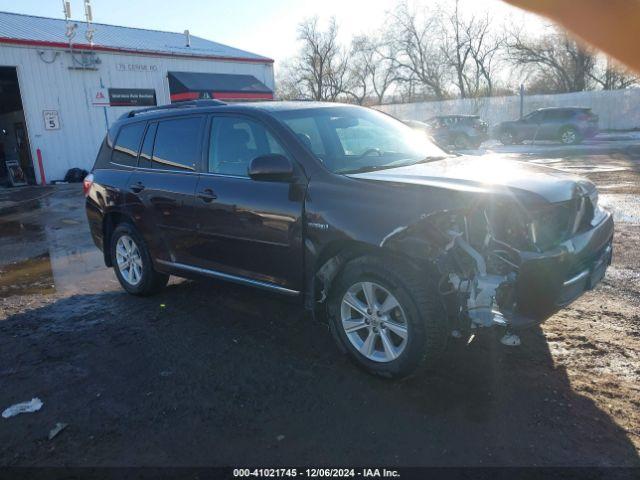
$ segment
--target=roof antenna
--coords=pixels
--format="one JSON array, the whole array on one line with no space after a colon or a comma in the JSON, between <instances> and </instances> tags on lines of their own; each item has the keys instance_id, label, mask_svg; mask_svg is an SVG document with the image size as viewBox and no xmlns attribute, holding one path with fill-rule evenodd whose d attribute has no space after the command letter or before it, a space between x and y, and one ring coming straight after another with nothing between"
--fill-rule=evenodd
<instances>
[{"instance_id":1,"label":"roof antenna","mask_svg":"<svg viewBox=\"0 0 640 480\"><path fill-rule=\"evenodd\" d=\"M190 32L188 29L184 31L184 34L186 38L186 47L190 47L191 45L191 39Z\"/></svg>"},{"instance_id":2,"label":"roof antenna","mask_svg":"<svg viewBox=\"0 0 640 480\"><path fill-rule=\"evenodd\" d=\"M71 22L71 10L70 1L63 0L62 5L63 3L63 11L65 16L66 26L66 30L65 35L69 40L70 47L72 40L76 34L77 24Z\"/></svg>"},{"instance_id":3,"label":"roof antenna","mask_svg":"<svg viewBox=\"0 0 640 480\"><path fill-rule=\"evenodd\" d=\"M63 0L62 2L63 6L63 11L65 18L66 21L68 22L71 18L71 10L70 1L67 1Z\"/></svg>"},{"instance_id":4,"label":"roof antenna","mask_svg":"<svg viewBox=\"0 0 640 480\"><path fill-rule=\"evenodd\" d=\"M93 47L93 39L95 31L92 25L93 18L92 17L92 8L89 0L84 0L85 15L87 26L87 28L85 33L85 37L91 46Z\"/></svg>"}]
</instances>

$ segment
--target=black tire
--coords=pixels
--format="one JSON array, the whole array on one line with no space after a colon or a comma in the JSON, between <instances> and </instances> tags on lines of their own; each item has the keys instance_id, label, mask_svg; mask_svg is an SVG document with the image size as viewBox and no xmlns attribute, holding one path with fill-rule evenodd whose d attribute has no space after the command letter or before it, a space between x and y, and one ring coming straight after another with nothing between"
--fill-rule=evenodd
<instances>
[{"instance_id":1,"label":"black tire","mask_svg":"<svg viewBox=\"0 0 640 480\"><path fill-rule=\"evenodd\" d=\"M457 148L464 149L469 149L473 147L473 145L469 137L465 134L458 134L455 138L454 142L454 146Z\"/></svg>"},{"instance_id":2,"label":"black tire","mask_svg":"<svg viewBox=\"0 0 640 480\"><path fill-rule=\"evenodd\" d=\"M573 127L565 127L560 130L559 137L560 142L565 145L574 145L580 143L582 139L581 138L579 132Z\"/></svg>"},{"instance_id":3,"label":"black tire","mask_svg":"<svg viewBox=\"0 0 640 480\"><path fill-rule=\"evenodd\" d=\"M401 266L393 260L372 256L364 256L355 259L348 263L333 285L328 302L328 314L332 332L341 350L346 351L355 364L370 373L389 378L401 378L435 364L446 347L447 335L446 323L447 319L444 307L436 288L425 272L406 266ZM349 339L342 325L341 314L342 299L349 288L358 283L368 281L375 282L394 295L398 301L405 315L408 333L404 349L396 359L383 363L369 359L357 350Z\"/></svg>"},{"instance_id":4,"label":"black tire","mask_svg":"<svg viewBox=\"0 0 640 480\"><path fill-rule=\"evenodd\" d=\"M158 272L154 270L152 261L147 246L135 227L128 223L120 223L114 230L110 242L110 252L112 264L117 277L122 287L130 294L140 296L147 296L157 293L165 287L169 279L169 275ZM118 266L116 251L118 240L125 235L129 236L135 243L140 255L139 256L142 264L141 277L138 283L134 285L125 279Z\"/></svg>"},{"instance_id":5,"label":"black tire","mask_svg":"<svg viewBox=\"0 0 640 480\"><path fill-rule=\"evenodd\" d=\"M506 130L500 133L499 138L500 142L504 145L512 145L516 143L518 143L515 134L512 130Z\"/></svg>"}]
</instances>

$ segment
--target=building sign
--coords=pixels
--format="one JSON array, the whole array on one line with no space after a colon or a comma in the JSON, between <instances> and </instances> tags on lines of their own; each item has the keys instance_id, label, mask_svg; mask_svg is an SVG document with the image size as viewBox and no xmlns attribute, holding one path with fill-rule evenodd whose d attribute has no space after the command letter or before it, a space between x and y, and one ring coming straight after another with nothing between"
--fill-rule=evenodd
<instances>
[{"instance_id":1,"label":"building sign","mask_svg":"<svg viewBox=\"0 0 640 480\"><path fill-rule=\"evenodd\" d=\"M60 129L60 124L58 111L52 110L44 110L43 113L44 122L46 130L56 130Z\"/></svg>"},{"instance_id":2,"label":"building sign","mask_svg":"<svg viewBox=\"0 0 640 480\"><path fill-rule=\"evenodd\" d=\"M122 63L116 63L116 71L136 72L149 73L154 73L158 71L158 66L154 64L146 64L134 63L130 64Z\"/></svg>"},{"instance_id":3,"label":"building sign","mask_svg":"<svg viewBox=\"0 0 640 480\"><path fill-rule=\"evenodd\" d=\"M109 102L110 106L157 106L155 89L139 89L117 88L109 88L108 90Z\"/></svg>"}]
</instances>

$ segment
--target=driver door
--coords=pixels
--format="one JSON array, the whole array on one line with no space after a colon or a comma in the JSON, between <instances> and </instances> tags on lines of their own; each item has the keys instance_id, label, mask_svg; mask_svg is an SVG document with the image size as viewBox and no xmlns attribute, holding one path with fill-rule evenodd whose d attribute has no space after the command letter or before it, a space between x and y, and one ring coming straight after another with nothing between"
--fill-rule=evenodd
<instances>
[{"instance_id":1,"label":"driver door","mask_svg":"<svg viewBox=\"0 0 640 480\"><path fill-rule=\"evenodd\" d=\"M269 154L280 154L289 156L278 139L259 121L244 116L219 114L211 117L207 128L208 150L206 163L198 181L195 204L198 244L196 251L197 267L241 279L267 283L293 292L302 290L302 215L306 181L297 182L256 181L248 177L247 170L251 161L256 157Z\"/></svg>"},{"instance_id":2,"label":"driver door","mask_svg":"<svg viewBox=\"0 0 640 480\"><path fill-rule=\"evenodd\" d=\"M542 119L544 112L534 112L522 118L521 125L519 131L518 138L525 140L531 140L540 138L539 133L540 123Z\"/></svg>"}]
</instances>

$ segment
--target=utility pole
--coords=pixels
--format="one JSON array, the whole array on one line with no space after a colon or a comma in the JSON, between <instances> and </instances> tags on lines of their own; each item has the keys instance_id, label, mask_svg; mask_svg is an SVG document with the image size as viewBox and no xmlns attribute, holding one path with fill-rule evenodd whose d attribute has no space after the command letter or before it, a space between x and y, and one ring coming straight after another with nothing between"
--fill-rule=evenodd
<instances>
[{"instance_id":1,"label":"utility pole","mask_svg":"<svg viewBox=\"0 0 640 480\"><path fill-rule=\"evenodd\" d=\"M520 101L520 119L522 119L524 115L524 84L521 84L519 89Z\"/></svg>"}]
</instances>

